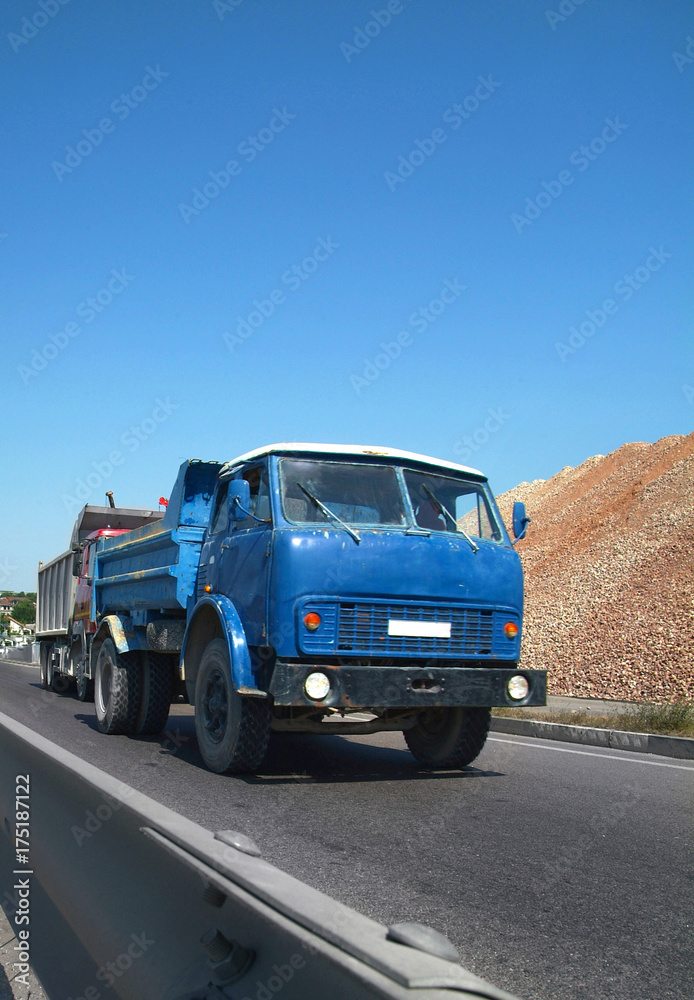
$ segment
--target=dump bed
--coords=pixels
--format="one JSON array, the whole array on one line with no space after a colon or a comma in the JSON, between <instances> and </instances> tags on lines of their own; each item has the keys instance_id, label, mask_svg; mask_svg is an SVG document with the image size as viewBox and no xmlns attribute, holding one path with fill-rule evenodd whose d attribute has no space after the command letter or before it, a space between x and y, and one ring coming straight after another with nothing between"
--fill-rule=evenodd
<instances>
[{"instance_id":1,"label":"dump bed","mask_svg":"<svg viewBox=\"0 0 694 1000\"><path fill-rule=\"evenodd\" d=\"M87 535L96 530L104 528L129 529L145 524L151 524L161 520L163 512L150 510L86 505L79 513L73 529L70 550L47 563L39 563L37 594L37 613L36 636L67 635L74 607L77 578L74 574L76 558Z\"/></svg>"},{"instance_id":2,"label":"dump bed","mask_svg":"<svg viewBox=\"0 0 694 1000\"><path fill-rule=\"evenodd\" d=\"M96 589L96 606L98 615L149 609L185 613L188 598L194 593L201 550L210 514L210 507L221 464L193 460L182 465L164 517L159 523L136 529L127 534L103 540L98 546L94 582Z\"/></svg>"},{"instance_id":3,"label":"dump bed","mask_svg":"<svg viewBox=\"0 0 694 1000\"><path fill-rule=\"evenodd\" d=\"M67 634L75 600L76 578L73 574L74 552L68 551L49 562L39 566L38 578L36 636Z\"/></svg>"}]
</instances>

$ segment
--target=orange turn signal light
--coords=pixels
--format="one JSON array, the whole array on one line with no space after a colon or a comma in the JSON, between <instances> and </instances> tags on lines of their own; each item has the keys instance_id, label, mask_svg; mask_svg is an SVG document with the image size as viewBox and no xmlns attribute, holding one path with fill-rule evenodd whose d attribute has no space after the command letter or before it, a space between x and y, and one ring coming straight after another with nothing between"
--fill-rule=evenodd
<instances>
[{"instance_id":1,"label":"orange turn signal light","mask_svg":"<svg viewBox=\"0 0 694 1000\"><path fill-rule=\"evenodd\" d=\"M319 614L314 612L308 612L304 618L304 624L307 629L311 631L314 631L318 629L321 623L321 618Z\"/></svg>"},{"instance_id":2,"label":"orange turn signal light","mask_svg":"<svg viewBox=\"0 0 694 1000\"><path fill-rule=\"evenodd\" d=\"M519 630L518 626L513 622L507 622L504 626L504 633L508 639L514 639L518 636Z\"/></svg>"},{"instance_id":3,"label":"orange turn signal light","mask_svg":"<svg viewBox=\"0 0 694 1000\"><path fill-rule=\"evenodd\" d=\"M205 584L204 591L207 593L211 593L212 589L212 588L208 583L206 586Z\"/></svg>"}]
</instances>

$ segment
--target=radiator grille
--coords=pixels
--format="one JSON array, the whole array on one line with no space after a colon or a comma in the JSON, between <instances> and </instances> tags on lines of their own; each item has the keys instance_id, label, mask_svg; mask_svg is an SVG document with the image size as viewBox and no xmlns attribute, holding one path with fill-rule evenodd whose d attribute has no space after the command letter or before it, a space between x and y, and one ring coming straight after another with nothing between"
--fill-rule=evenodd
<instances>
[{"instance_id":1,"label":"radiator grille","mask_svg":"<svg viewBox=\"0 0 694 1000\"><path fill-rule=\"evenodd\" d=\"M344 652L390 655L464 656L492 655L494 646L494 613L489 610L458 607L392 603L341 602L339 609L337 651ZM388 620L451 622L451 634L449 638L430 638L388 635Z\"/></svg>"}]
</instances>

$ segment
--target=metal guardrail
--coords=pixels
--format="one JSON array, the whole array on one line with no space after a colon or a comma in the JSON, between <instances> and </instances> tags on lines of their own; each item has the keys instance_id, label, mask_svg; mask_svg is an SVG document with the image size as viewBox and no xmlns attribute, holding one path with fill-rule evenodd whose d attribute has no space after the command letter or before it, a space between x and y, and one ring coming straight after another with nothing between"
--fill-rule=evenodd
<instances>
[{"instance_id":1,"label":"metal guardrail","mask_svg":"<svg viewBox=\"0 0 694 1000\"><path fill-rule=\"evenodd\" d=\"M365 1000L371 998L438 1000L465 998L515 999L456 965L453 946L434 931L407 923L387 928L311 888L264 861L257 847L241 833L207 831L0 713L0 891L19 940L17 967L30 963L50 998L150 1000L268 1000L281 993L282 1000Z\"/></svg>"}]
</instances>

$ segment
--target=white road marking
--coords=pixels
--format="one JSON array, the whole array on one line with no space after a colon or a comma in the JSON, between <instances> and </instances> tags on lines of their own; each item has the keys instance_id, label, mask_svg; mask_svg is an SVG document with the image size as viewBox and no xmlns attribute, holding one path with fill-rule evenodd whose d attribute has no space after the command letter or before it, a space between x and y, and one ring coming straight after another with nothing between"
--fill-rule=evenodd
<instances>
[{"instance_id":1,"label":"white road marking","mask_svg":"<svg viewBox=\"0 0 694 1000\"><path fill-rule=\"evenodd\" d=\"M694 765L676 765L658 761L644 760L638 757L628 757L616 756L612 754L577 750L561 747L550 746L535 742L522 742L517 740L503 739L496 737L488 737L487 742L491 741L539 749L583 755L591 757L599 757L608 759L614 761L622 761L684 770L689 771L694 771Z\"/></svg>"}]
</instances>

